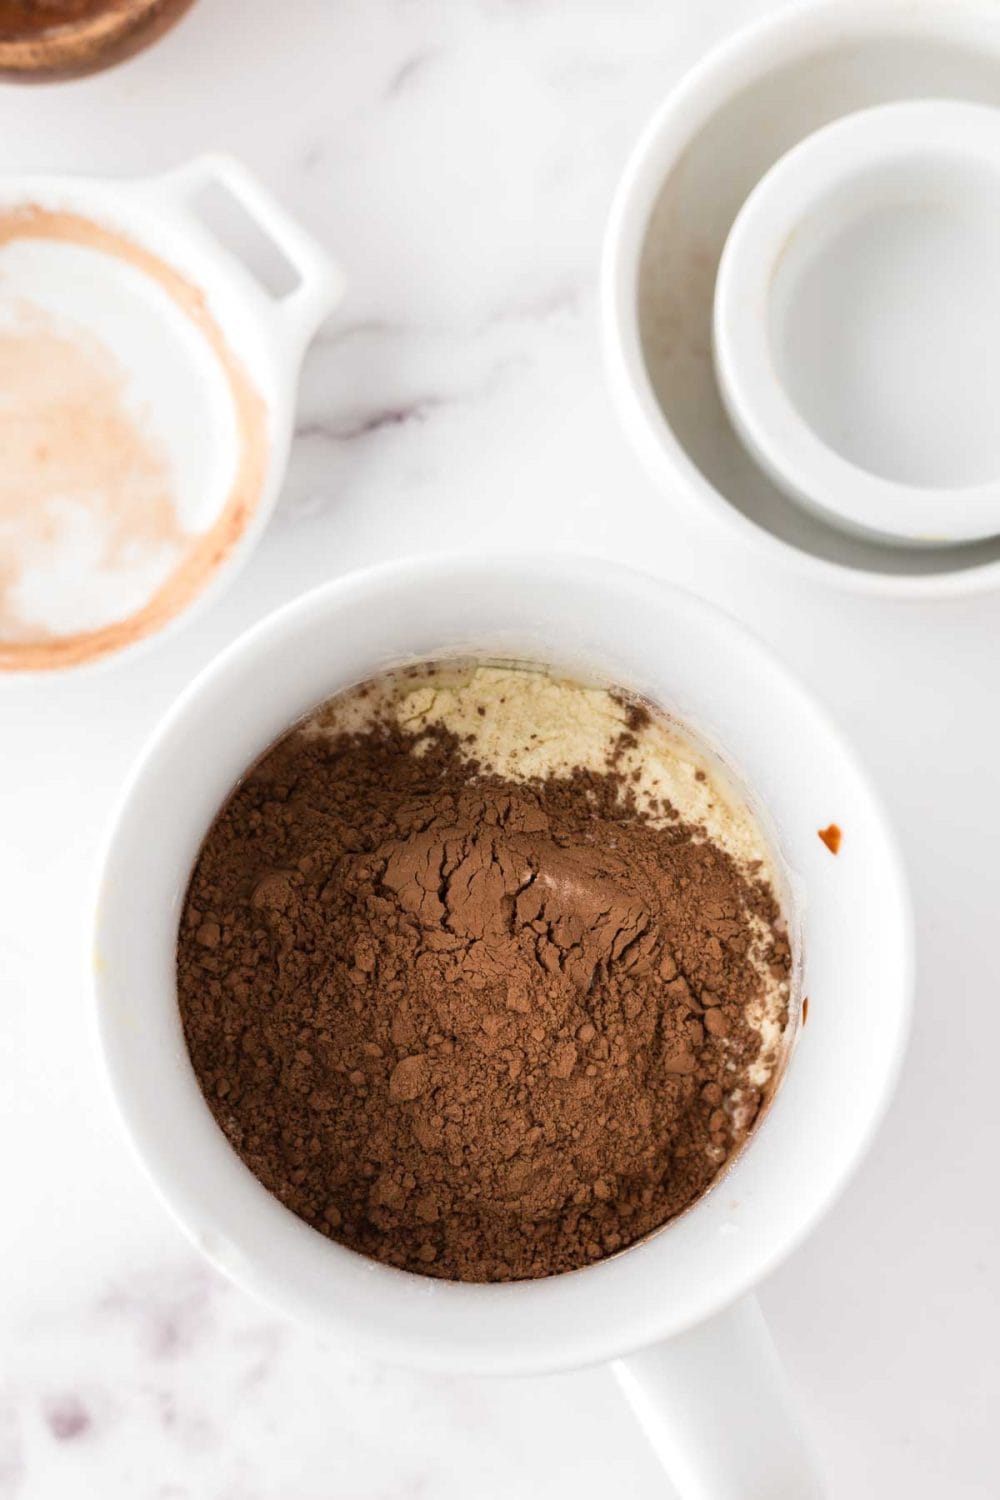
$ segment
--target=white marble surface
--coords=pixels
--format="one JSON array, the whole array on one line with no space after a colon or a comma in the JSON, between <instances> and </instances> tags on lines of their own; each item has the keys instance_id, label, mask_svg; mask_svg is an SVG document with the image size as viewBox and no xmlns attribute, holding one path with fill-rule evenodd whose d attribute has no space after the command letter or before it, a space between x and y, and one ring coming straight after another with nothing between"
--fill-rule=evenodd
<instances>
[{"instance_id":1,"label":"white marble surface","mask_svg":"<svg viewBox=\"0 0 1000 1500\"><path fill-rule=\"evenodd\" d=\"M1000 796L1000 703L995 686L1000 599L902 607L819 592L686 529L645 479L617 427L603 389L594 309L599 242L613 184L637 129L671 81L716 38L769 6L748 0L285 0L199 0L186 22L154 52L108 77L54 89L0 88L0 170L71 169L128 173L164 167L208 145L238 151L341 256L351 296L309 357L292 472L270 534L232 592L195 626L141 661L86 680L13 687L0 696L0 1238L0 1497L4 1500L440 1500L666 1494L662 1479L606 1371L518 1383L432 1380L378 1367L278 1321L207 1271L155 1200L124 1142L97 1069L91 1034L83 917L95 853L114 793L143 738L184 681L250 621L308 586L360 564L421 549L563 545L640 563L713 596L756 626L819 688L863 750L897 819L916 885L921 969L916 1030L897 1102L863 1170L829 1219L763 1289L763 1301L812 1421L837 1500L988 1500L1000 1492L995 1446L998 1365L995 1057L1000 1046L995 927L1000 890L995 809Z\"/></svg>"}]
</instances>

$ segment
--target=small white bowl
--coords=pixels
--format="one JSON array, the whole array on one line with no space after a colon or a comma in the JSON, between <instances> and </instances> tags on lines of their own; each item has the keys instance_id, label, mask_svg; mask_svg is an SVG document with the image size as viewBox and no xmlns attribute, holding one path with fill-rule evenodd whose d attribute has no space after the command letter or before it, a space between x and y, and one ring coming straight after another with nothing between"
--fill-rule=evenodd
<instances>
[{"instance_id":1,"label":"small white bowl","mask_svg":"<svg viewBox=\"0 0 1000 1500\"><path fill-rule=\"evenodd\" d=\"M1000 427L995 399L1000 383L1000 110L946 99L889 104L848 116L807 137L765 174L735 219L720 262L714 302L714 348L718 380L731 420L751 453L783 491L840 527L908 545L954 544L1000 535Z\"/></svg>"}]
</instances>

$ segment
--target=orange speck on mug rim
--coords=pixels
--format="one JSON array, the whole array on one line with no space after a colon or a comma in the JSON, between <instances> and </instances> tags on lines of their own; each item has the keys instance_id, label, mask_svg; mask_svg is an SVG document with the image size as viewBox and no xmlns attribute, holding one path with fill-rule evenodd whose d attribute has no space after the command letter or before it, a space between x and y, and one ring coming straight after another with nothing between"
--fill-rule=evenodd
<instances>
[{"instance_id":1,"label":"orange speck on mug rim","mask_svg":"<svg viewBox=\"0 0 1000 1500\"><path fill-rule=\"evenodd\" d=\"M818 830L818 836L830 852L836 856L839 852L842 840L842 832L838 824L832 823L825 828Z\"/></svg>"}]
</instances>

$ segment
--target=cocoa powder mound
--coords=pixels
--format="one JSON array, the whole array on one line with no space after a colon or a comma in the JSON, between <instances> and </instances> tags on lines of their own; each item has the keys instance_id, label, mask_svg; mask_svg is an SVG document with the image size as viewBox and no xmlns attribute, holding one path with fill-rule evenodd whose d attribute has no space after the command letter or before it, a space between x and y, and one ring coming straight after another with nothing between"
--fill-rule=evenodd
<instances>
[{"instance_id":1,"label":"cocoa powder mound","mask_svg":"<svg viewBox=\"0 0 1000 1500\"><path fill-rule=\"evenodd\" d=\"M419 1273L473 1282L529 1278L575 1269L628 1246L687 1207L705 1191L751 1127L763 1097L747 1076L761 1042L747 1015L762 997L760 932L773 976L787 976L791 960L771 887L745 874L698 829L641 815L611 755L608 769L521 783L486 774L444 730L415 737L387 722L360 733L327 737L295 731L270 752L231 796L206 839L190 884L179 936L177 980L185 1036L197 1076L216 1119L240 1157L271 1192L318 1231L379 1260Z\"/></svg>"}]
</instances>

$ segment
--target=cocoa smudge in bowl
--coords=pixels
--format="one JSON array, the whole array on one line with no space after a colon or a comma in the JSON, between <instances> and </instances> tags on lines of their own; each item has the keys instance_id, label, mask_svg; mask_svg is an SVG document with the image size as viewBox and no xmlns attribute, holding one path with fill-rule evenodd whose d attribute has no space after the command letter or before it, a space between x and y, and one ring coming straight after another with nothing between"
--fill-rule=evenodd
<instances>
[{"instance_id":1,"label":"cocoa smudge in bowl","mask_svg":"<svg viewBox=\"0 0 1000 1500\"><path fill-rule=\"evenodd\" d=\"M190 7L194 0L0 0L0 78L24 82L54 81L82 76L120 63L153 43L175 24Z\"/></svg>"}]
</instances>

